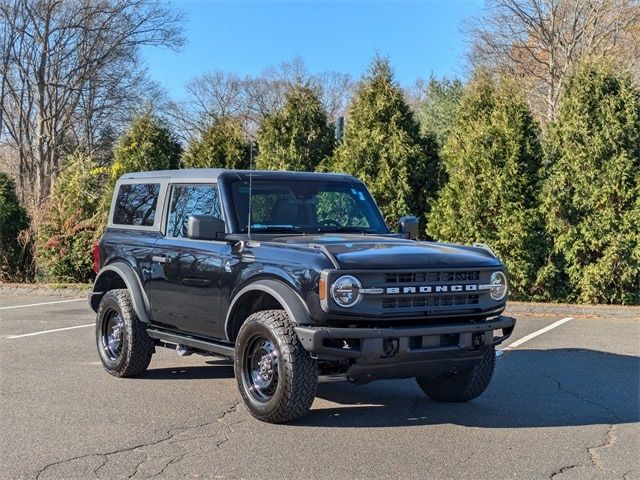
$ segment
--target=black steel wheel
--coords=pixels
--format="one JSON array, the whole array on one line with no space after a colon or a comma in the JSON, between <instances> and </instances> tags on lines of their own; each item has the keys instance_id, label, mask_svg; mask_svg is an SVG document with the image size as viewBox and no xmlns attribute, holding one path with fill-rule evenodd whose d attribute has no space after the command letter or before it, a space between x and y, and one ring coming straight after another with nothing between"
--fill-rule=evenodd
<instances>
[{"instance_id":1,"label":"black steel wheel","mask_svg":"<svg viewBox=\"0 0 640 480\"><path fill-rule=\"evenodd\" d=\"M106 321L103 322L101 340L105 355L112 361L117 361L122 353L123 338L124 332L124 321L118 311L110 308L106 313Z\"/></svg>"},{"instance_id":2,"label":"black steel wheel","mask_svg":"<svg viewBox=\"0 0 640 480\"><path fill-rule=\"evenodd\" d=\"M146 370L150 362L154 349L153 340L147 335L145 326L138 318L133 308L128 290L124 289L118 289L107 292L103 297L98 310L96 322L96 342L100 358L106 371L116 377L128 377L138 375Z\"/></svg>"},{"instance_id":3,"label":"black steel wheel","mask_svg":"<svg viewBox=\"0 0 640 480\"><path fill-rule=\"evenodd\" d=\"M268 402L273 396L277 388L278 378L278 362L279 352L270 339L261 335L257 335L250 340L248 348L245 351L245 357L243 361L245 369L244 375L247 383L249 392L257 401Z\"/></svg>"},{"instance_id":4,"label":"black steel wheel","mask_svg":"<svg viewBox=\"0 0 640 480\"><path fill-rule=\"evenodd\" d=\"M238 333L234 358L234 365L239 389L244 402L252 415L261 420L272 423L282 423L302 417L308 412L315 397L318 377L317 363L301 345L286 312L282 310L269 310L257 312L248 317Z\"/></svg>"}]
</instances>

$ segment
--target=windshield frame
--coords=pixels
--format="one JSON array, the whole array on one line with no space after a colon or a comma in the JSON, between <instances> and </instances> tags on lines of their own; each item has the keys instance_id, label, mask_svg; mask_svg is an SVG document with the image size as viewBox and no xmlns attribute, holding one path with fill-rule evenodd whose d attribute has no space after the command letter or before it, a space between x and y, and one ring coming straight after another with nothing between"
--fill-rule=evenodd
<instances>
[{"instance_id":1,"label":"windshield frame","mask_svg":"<svg viewBox=\"0 0 640 480\"><path fill-rule=\"evenodd\" d=\"M298 231L287 231L283 226L282 231L255 229L251 229L251 235L311 235L343 233L380 235L386 235L390 233L385 221L378 207L370 193L364 184L355 178L346 176L342 179L336 180L334 175L326 174L312 174L315 178L291 178L290 172L280 175L276 172L270 175L265 175L265 172L256 172L252 180L253 185L264 182L284 185L296 183L312 183L316 181L320 183L333 183L357 189L364 196L364 200L371 206L370 210L371 218L367 218L368 221L375 220L378 224L378 228L371 227L367 228L363 227L363 231L344 231L340 232L338 228L325 227L321 229L311 228L302 228ZM246 222L238 218L239 210L234 207L233 186L234 182L246 182L250 179L248 172L243 172L242 176L239 172L232 176L223 175L219 179L219 185L224 205L225 215L230 231L236 234L247 235Z\"/></svg>"}]
</instances>

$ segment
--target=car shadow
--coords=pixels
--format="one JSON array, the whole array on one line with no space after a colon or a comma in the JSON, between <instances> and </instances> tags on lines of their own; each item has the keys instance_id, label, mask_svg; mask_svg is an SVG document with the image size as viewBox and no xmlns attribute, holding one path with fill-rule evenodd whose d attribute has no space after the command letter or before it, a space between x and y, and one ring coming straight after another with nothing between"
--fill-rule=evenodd
<instances>
[{"instance_id":1,"label":"car shadow","mask_svg":"<svg viewBox=\"0 0 640 480\"><path fill-rule=\"evenodd\" d=\"M206 360L207 365L197 366L179 366L168 368L156 368L147 370L140 378L147 380L198 380L215 379L234 378L234 372L233 363L225 359Z\"/></svg>"},{"instance_id":2,"label":"car shadow","mask_svg":"<svg viewBox=\"0 0 640 480\"><path fill-rule=\"evenodd\" d=\"M497 360L496 371L491 384L484 394L471 402L459 404L432 401L422 392L413 379L380 381L364 385L341 383L319 384L317 399L308 415L288 426L343 428L366 428L423 425L454 424L463 426L487 428L526 428L631 423L640 421L640 357L583 349L552 349L548 350L517 350L506 352ZM234 377L232 361L221 359L206 360L207 365L150 369L140 378L152 380L182 379L187 380L229 379Z\"/></svg>"},{"instance_id":3,"label":"car shadow","mask_svg":"<svg viewBox=\"0 0 640 480\"><path fill-rule=\"evenodd\" d=\"M421 425L454 424L463 426L487 428L527 428L640 422L640 357L579 349L554 349L550 350L517 350L507 352L497 360L496 372L491 384L484 394L471 402L460 404L435 402L424 395L414 380L382 381L360 386L342 383L320 384L318 392L319 397L309 415L290 425L342 428L366 428Z\"/></svg>"}]
</instances>

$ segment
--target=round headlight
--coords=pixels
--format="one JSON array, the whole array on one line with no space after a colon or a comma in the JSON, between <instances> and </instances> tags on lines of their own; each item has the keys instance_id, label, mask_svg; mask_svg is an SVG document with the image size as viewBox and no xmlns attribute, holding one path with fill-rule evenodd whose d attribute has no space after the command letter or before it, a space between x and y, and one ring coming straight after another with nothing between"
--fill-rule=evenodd
<instances>
[{"instance_id":1,"label":"round headlight","mask_svg":"<svg viewBox=\"0 0 640 480\"><path fill-rule=\"evenodd\" d=\"M490 284L490 294L492 299L497 300L501 300L505 298L508 289L507 284L507 279L505 274L501 271L497 271L492 274Z\"/></svg>"},{"instance_id":2,"label":"round headlight","mask_svg":"<svg viewBox=\"0 0 640 480\"><path fill-rule=\"evenodd\" d=\"M331 295L333 299L339 306L347 308L355 305L360 300L360 295L359 291L362 286L360 282L356 277L349 275L338 277L331 287Z\"/></svg>"}]
</instances>

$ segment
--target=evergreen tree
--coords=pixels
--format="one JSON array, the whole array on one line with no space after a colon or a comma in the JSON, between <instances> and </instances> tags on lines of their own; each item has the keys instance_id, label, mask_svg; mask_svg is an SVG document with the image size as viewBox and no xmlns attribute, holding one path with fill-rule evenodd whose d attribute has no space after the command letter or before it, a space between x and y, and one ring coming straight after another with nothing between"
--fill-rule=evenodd
<instances>
[{"instance_id":1,"label":"evergreen tree","mask_svg":"<svg viewBox=\"0 0 640 480\"><path fill-rule=\"evenodd\" d=\"M111 169L110 176L113 182L123 174L129 172L174 169L178 168L182 149L176 137L162 121L151 113L145 113L134 120L129 128L118 141L114 150L114 159Z\"/></svg>"},{"instance_id":2,"label":"evergreen tree","mask_svg":"<svg viewBox=\"0 0 640 480\"><path fill-rule=\"evenodd\" d=\"M15 183L7 174L0 172L0 281L15 281L24 280L26 272L24 270L27 262L23 254L28 254L28 250L22 250L19 240L19 234L29 228L29 219L25 210L20 204L16 194Z\"/></svg>"},{"instance_id":3,"label":"evergreen tree","mask_svg":"<svg viewBox=\"0 0 640 480\"><path fill-rule=\"evenodd\" d=\"M367 185L382 211L386 222L393 227L401 215L414 214L425 219L430 199L435 193L436 176L435 169L435 147L434 142L421 136L419 126L403 96L403 92L394 79L388 59L377 57L358 86L348 112L344 138L333 159L323 168L349 173L358 177Z\"/></svg>"},{"instance_id":4,"label":"evergreen tree","mask_svg":"<svg viewBox=\"0 0 640 480\"><path fill-rule=\"evenodd\" d=\"M213 124L205 130L201 138L191 143L182 158L182 168L213 168L248 169L250 161L250 146L241 123L236 119L228 117L222 117L215 120Z\"/></svg>"},{"instance_id":5,"label":"evergreen tree","mask_svg":"<svg viewBox=\"0 0 640 480\"><path fill-rule=\"evenodd\" d=\"M111 202L114 187L117 180L123 174L131 172L175 169L179 168L182 147L175 136L163 121L151 113L147 113L135 118L130 126L117 141L114 150L113 161L107 172L108 179L101 204L101 226L106 225L107 216Z\"/></svg>"},{"instance_id":6,"label":"evergreen tree","mask_svg":"<svg viewBox=\"0 0 640 480\"><path fill-rule=\"evenodd\" d=\"M457 110L463 90L463 83L457 79L452 81L446 79L440 80L431 77L426 89L424 100L420 106L418 115L420 121L422 134L433 139L438 147L433 170L436 176L434 191L439 191L446 182L446 174L440 153L449 135L457 117Z\"/></svg>"},{"instance_id":7,"label":"evergreen tree","mask_svg":"<svg viewBox=\"0 0 640 480\"><path fill-rule=\"evenodd\" d=\"M553 242L553 264L547 266L545 280L552 285L565 278L569 280L570 298L585 302L640 303L640 94L627 73L621 73L612 65L605 62L584 64L568 79L558 109L557 121L549 127L546 145L549 167L543 190L543 204L548 232Z\"/></svg>"},{"instance_id":8,"label":"evergreen tree","mask_svg":"<svg viewBox=\"0 0 640 480\"><path fill-rule=\"evenodd\" d=\"M281 109L265 118L258 134L259 154L257 161L257 168L275 170L314 171L321 161L332 154L334 143L334 131L328 123L326 113L317 92L310 86L306 84L295 84L289 88L285 96L285 102Z\"/></svg>"},{"instance_id":9,"label":"evergreen tree","mask_svg":"<svg viewBox=\"0 0 640 480\"><path fill-rule=\"evenodd\" d=\"M88 282L92 275L92 247L100 221L100 204L103 193L104 176L91 157L76 153L67 158L55 183L50 202L44 212L37 236L37 255L36 255L38 275L49 281L70 282Z\"/></svg>"},{"instance_id":10,"label":"evergreen tree","mask_svg":"<svg viewBox=\"0 0 640 480\"><path fill-rule=\"evenodd\" d=\"M433 135L441 148L444 145L456 119L456 113L463 90L463 86L462 82L456 79L452 81L447 79L439 80L435 78L431 78L427 86L425 93L425 97L419 108L419 117L423 133Z\"/></svg>"},{"instance_id":11,"label":"evergreen tree","mask_svg":"<svg viewBox=\"0 0 640 480\"><path fill-rule=\"evenodd\" d=\"M537 272L544 252L542 229L538 206L539 169L542 155L537 128L526 102L513 85L504 79L496 82L484 73L478 73L467 87L461 99L456 120L442 152L444 164L449 178L432 210L427 230L438 240L460 243L483 242L489 244L509 268L511 288L515 296L524 297L533 295Z\"/></svg>"}]
</instances>

